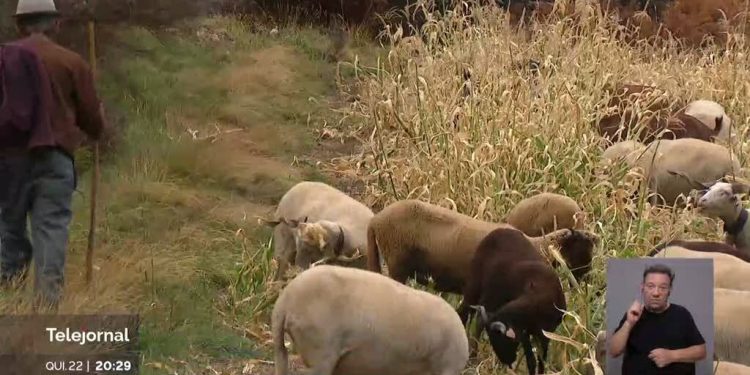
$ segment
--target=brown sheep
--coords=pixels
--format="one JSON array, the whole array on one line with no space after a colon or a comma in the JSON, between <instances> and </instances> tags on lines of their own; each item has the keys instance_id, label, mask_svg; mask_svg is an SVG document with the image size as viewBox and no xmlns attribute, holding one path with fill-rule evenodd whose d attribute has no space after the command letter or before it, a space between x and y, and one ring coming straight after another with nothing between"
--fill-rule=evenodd
<instances>
[{"instance_id":1,"label":"brown sheep","mask_svg":"<svg viewBox=\"0 0 750 375\"><path fill-rule=\"evenodd\" d=\"M584 213L576 201L571 198L564 195L554 193L544 192L527 198L516 204L503 221L522 231L528 236L536 237L546 233L550 233L558 229L570 228L575 229L583 229L583 223Z\"/></svg>"},{"instance_id":2,"label":"brown sheep","mask_svg":"<svg viewBox=\"0 0 750 375\"><path fill-rule=\"evenodd\" d=\"M723 111L723 107L717 103L709 100L697 100L690 103L682 109L673 112L671 108L681 105L681 101L672 105L669 100L665 98L666 93L652 86L625 84L614 93L607 106L618 108L615 113L603 117L597 125L598 134L613 143L623 141L629 138L648 144L658 139L668 139L695 138L710 142L728 137L725 125L729 126L729 119ZM630 133L636 130L642 116L649 117L642 129L632 138ZM632 107L637 103L645 106L641 115L634 115ZM713 117L713 121L707 120ZM606 89L611 92L611 88Z\"/></svg>"},{"instance_id":3,"label":"brown sheep","mask_svg":"<svg viewBox=\"0 0 750 375\"><path fill-rule=\"evenodd\" d=\"M387 266L391 277L403 283L413 275L418 283L427 285L429 275L434 279L437 290L457 294L462 293L469 272L471 260L478 245L487 234L500 227L513 227L507 224L485 222L439 206L417 200L402 200L389 205L371 219L367 231L367 246L368 270L381 273L380 258L381 254ZM561 247L560 254L579 282L590 270L593 248L598 239L596 235L590 232L567 229L561 229L544 236L529 238L539 253L545 253L549 245L557 245ZM552 264L558 265L553 259Z\"/></svg>"},{"instance_id":4,"label":"brown sheep","mask_svg":"<svg viewBox=\"0 0 750 375\"><path fill-rule=\"evenodd\" d=\"M480 243L471 262L471 271L464 290L463 300L457 311L465 326L473 314L469 309L473 307L480 311L480 318L470 342L470 351L472 358L476 352L476 342L483 329L487 331L493 349L501 362L509 366L515 362L519 340L523 347L529 374L536 374L537 366L543 374L550 340L544 336L542 331L554 332L562 321L563 312L567 307L561 283L555 271L536 249L534 244L520 231L513 228L501 227L490 232ZM535 362L530 337L535 336L541 344L540 354Z\"/></svg>"}]
</instances>

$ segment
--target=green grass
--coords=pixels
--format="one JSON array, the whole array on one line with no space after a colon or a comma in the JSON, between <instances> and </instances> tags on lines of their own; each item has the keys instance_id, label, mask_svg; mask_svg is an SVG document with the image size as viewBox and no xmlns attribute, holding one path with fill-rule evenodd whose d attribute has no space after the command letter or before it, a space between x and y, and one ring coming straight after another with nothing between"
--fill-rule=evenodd
<instances>
[{"instance_id":1,"label":"green grass","mask_svg":"<svg viewBox=\"0 0 750 375\"><path fill-rule=\"evenodd\" d=\"M82 281L88 226L91 150L79 151L78 167L85 172L79 179L81 194L75 195L64 311L79 313L128 310L143 315L141 338L143 354L142 374L192 373L203 371L207 365L245 359L267 358L269 354L257 337L276 296L266 285L272 273L270 229L257 227L253 216L271 207L291 185L302 179L331 180L310 163L289 166L298 157L313 155L317 145L313 129L325 124L336 124L339 116L329 110L336 92L336 65L328 60L329 42L327 36L314 28L283 26L275 36L265 27L250 28L250 21L218 16L178 25L173 32L158 32L139 27L119 29L115 38L99 49L105 53L99 78L100 91L120 133L116 150L102 156L97 235L95 290L87 291ZM197 130L199 137L210 135L218 128L239 131L214 142L193 140L188 130ZM11 299L0 301L0 310L13 310Z\"/></svg>"}]
</instances>

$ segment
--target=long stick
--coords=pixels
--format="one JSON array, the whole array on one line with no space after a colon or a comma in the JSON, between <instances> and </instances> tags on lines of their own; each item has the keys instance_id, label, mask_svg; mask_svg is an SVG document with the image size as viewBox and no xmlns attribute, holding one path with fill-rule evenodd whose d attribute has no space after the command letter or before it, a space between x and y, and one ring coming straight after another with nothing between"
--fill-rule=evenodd
<instances>
[{"instance_id":1,"label":"long stick","mask_svg":"<svg viewBox=\"0 0 750 375\"><path fill-rule=\"evenodd\" d=\"M92 175L90 205L90 219L88 241L88 246L86 258L86 265L87 269L86 278L87 285L91 285L93 269L93 253L95 241L96 217L96 206L99 175L99 143L97 140L94 145L94 170ZM89 58L92 71L92 74L96 74L95 32L94 24L94 20L89 20L88 24L89 38Z\"/></svg>"}]
</instances>

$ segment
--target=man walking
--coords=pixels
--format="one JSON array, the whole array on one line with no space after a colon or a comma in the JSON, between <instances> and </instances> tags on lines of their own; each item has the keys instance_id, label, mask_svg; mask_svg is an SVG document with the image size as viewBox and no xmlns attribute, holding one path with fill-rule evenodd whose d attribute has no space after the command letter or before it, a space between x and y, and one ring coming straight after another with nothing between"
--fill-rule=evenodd
<instances>
[{"instance_id":1,"label":"man walking","mask_svg":"<svg viewBox=\"0 0 750 375\"><path fill-rule=\"evenodd\" d=\"M77 181L73 155L87 135L97 141L104 130L102 108L95 88L93 75L88 64L77 54L58 45L49 38L59 30L59 15L53 0L19 0L15 17L16 27L23 38L9 44L14 47L31 51L43 62L42 74L49 84L37 86L43 91L35 94L40 98L48 98L46 106L35 106L12 99L29 97L21 92L29 88L18 85L9 88L0 78L0 86L12 108L0 106L0 111L22 113L37 110L39 115L25 117L36 120L28 138L15 141L1 140L3 145L0 149L0 267L1 272L0 283L7 287L14 281L24 281L29 264L33 258L35 265L35 306L42 304L57 310L62 292L69 225L72 217L71 204ZM4 69L13 71L15 61L4 57L0 62L5 64ZM27 234L27 215L30 219L31 239ZM48 113L48 122L38 119ZM14 124L18 127L31 127L27 124Z\"/></svg>"},{"instance_id":2,"label":"man walking","mask_svg":"<svg viewBox=\"0 0 750 375\"><path fill-rule=\"evenodd\" d=\"M659 264L648 267L644 272L641 291L644 304L636 300L622 318L610 341L610 352L613 357L619 357L624 351L625 355L622 364L622 375L648 375L652 374L667 375L695 375L695 362L703 360L706 356L706 344L704 338L698 329L690 312L685 307L668 301L671 292L675 276L672 270L664 265Z\"/></svg>"}]
</instances>

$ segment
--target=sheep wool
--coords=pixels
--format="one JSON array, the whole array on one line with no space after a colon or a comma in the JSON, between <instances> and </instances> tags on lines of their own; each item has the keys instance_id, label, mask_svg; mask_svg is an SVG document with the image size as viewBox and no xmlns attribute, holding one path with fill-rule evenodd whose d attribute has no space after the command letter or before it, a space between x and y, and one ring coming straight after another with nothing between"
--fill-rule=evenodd
<instances>
[{"instance_id":1,"label":"sheep wool","mask_svg":"<svg viewBox=\"0 0 750 375\"><path fill-rule=\"evenodd\" d=\"M716 371L712 375L750 375L750 366L743 365L735 363L722 361L714 361L714 365L713 369Z\"/></svg>"},{"instance_id":2,"label":"sheep wool","mask_svg":"<svg viewBox=\"0 0 750 375\"><path fill-rule=\"evenodd\" d=\"M281 293L272 311L272 328L275 357L276 375L288 375L288 352L284 343L285 332L289 334L296 350L315 375L343 375L347 374L372 375L409 375L414 374L459 375L468 361L469 353L467 334L456 312L451 305L438 296L406 286L380 274L354 268L326 265L309 268L297 275Z\"/></svg>"},{"instance_id":3,"label":"sheep wool","mask_svg":"<svg viewBox=\"0 0 750 375\"><path fill-rule=\"evenodd\" d=\"M630 168L640 168L649 186L649 191L657 193L661 196L661 203L672 206L680 195L687 197L695 189L702 189L705 182L716 181L728 175L734 175L740 172L741 166L735 155L728 149L721 145L693 138L683 138L671 140L657 140L642 149L636 143L616 144L611 147L618 147L611 150L605 151L606 159L614 159L623 158Z\"/></svg>"},{"instance_id":4,"label":"sheep wool","mask_svg":"<svg viewBox=\"0 0 750 375\"><path fill-rule=\"evenodd\" d=\"M702 99L690 102L685 108L683 113L696 118L701 121L704 125L713 130L716 130L717 126L720 128L716 138L722 141L729 141L731 130L731 119L727 114L723 106L714 101Z\"/></svg>"},{"instance_id":5,"label":"sheep wool","mask_svg":"<svg viewBox=\"0 0 750 375\"><path fill-rule=\"evenodd\" d=\"M696 251L677 246L669 246L653 255L654 258L664 257L669 258L713 258L713 265L714 287L739 290L750 291L750 264L745 262L738 258L727 254L715 252L704 252Z\"/></svg>"},{"instance_id":6,"label":"sheep wool","mask_svg":"<svg viewBox=\"0 0 750 375\"><path fill-rule=\"evenodd\" d=\"M746 319L750 314L750 291L735 290L720 288L714 288L714 337L716 358L722 361L732 362L750 367L750 319Z\"/></svg>"},{"instance_id":7,"label":"sheep wool","mask_svg":"<svg viewBox=\"0 0 750 375\"><path fill-rule=\"evenodd\" d=\"M553 232L558 229L568 228L583 229L583 211L575 200L567 196L554 193L544 192L529 197L519 202L508 214L504 221L523 232L528 236L534 237Z\"/></svg>"}]
</instances>

